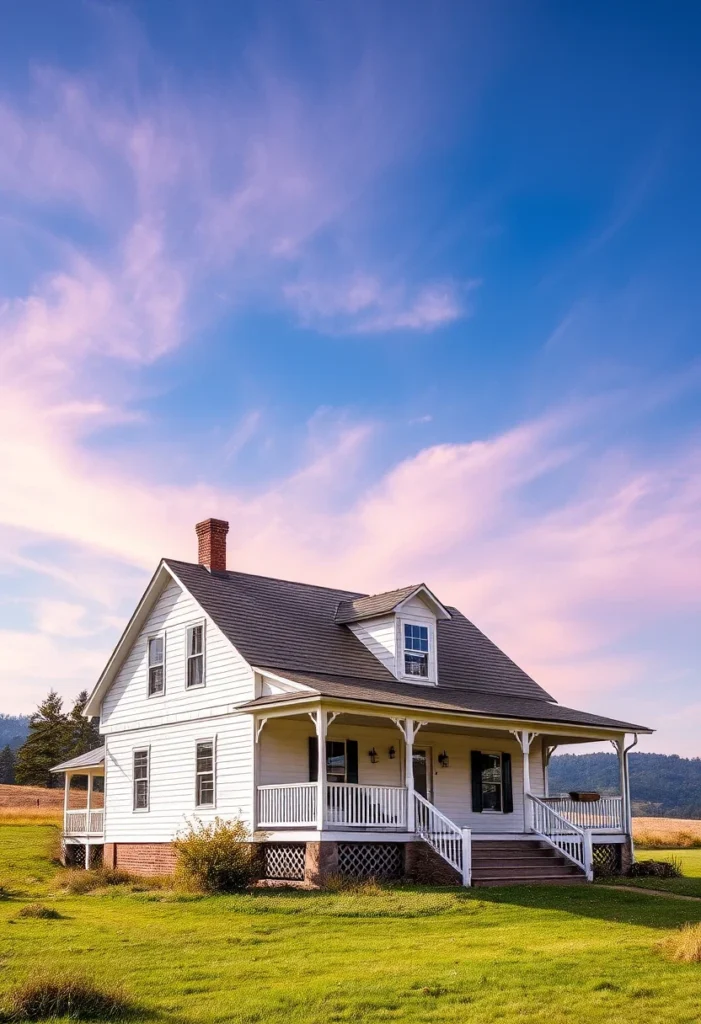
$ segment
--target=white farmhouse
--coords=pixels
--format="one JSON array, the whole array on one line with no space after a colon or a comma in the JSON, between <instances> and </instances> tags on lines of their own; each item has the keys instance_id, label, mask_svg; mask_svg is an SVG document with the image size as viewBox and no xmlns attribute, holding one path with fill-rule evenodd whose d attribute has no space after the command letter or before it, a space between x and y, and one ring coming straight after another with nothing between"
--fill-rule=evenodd
<instances>
[{"instance_id":1,"label":"white farmhouse","mask_svg":"<svg viewBox=\"0 0 701 1024\"><path fill-rule=\"evenodd\" d=\"M475 885L519 881L586 881L595 867L625 868L632 854L626 735L651 732L648 728L562 707L455 608L445 607L424 583L373 596L230 571L226 567L227 522L211 519L197 525L199 563L162 560L92 693L85 714L99 717L104 747L55 768L66 775L65 843L79 847L88 863L93 849L101 846L105 863L145 874L171 871L175 860L171 842L189 819L244 818L260 848L261 874L268 879L319 884L326 873L447 880ZM558 744L610 741L620 758L620 796L547 794L547 762ZM73 810L68 799L71 776L88 774L87 807ZM104 775L104 807L98 807L92 779Z\"/></svg>"}]
</instances>

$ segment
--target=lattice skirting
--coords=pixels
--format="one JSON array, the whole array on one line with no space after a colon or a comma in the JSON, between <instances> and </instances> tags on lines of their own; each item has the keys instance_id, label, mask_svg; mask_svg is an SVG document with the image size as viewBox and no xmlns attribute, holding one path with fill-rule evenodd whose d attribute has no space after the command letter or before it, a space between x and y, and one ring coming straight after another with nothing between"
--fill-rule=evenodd
<instances>
[{"instance_id":1,"label":"lattice skirting","mask_svg":"<svg viewBox=\"0 0 701 1024\"><path fill-rule=\"evenodd\" d=\"M305 872L305 865L306 843L265 843L263 851L263 877L268 879L298 881L304 880Z\"/></svg>"},{"instance_id":2,"label":"lattice skirting","mask_svg":"<svg viewBox=\"0 0 701 1024\"><path fill-rule=\"evenodd\" d=\"M621 870L621 844L609 843L607 844L594 844L592 848L593 862L596 875L603 876L619 874Z\"/></svg>"},{"instance_id":3,"label":"lattice skirting","mask_svg":"<svg viewBox=\"0 0 701 1024\"><path fill-rule=\"evenodd\" d=\"M404 854L403 845L398 843L371 843L356 842L352 843L338 843L338 866L340 874L358 878L400 878L404 873Z\"/></svg>"}]
</instances>

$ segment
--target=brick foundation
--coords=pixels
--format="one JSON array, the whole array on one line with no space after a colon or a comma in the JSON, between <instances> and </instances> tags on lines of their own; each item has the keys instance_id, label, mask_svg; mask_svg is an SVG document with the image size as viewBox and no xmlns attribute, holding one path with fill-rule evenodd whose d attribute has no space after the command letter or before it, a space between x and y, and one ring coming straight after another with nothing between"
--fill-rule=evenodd
<instances>
[{"instance_id":1,"label":"brick foundation","mask_svg":"<svg viewBox=\"0 0 701 1024\"><path fill-rule=\"evenodd\" d=\"M632 840L628 837L626 837L626 841L620 846L620 871L621 875L627 875L629 872L633 862L633 847Z\"/></svg>"},{"instance_id":2,"label":"brick foundation","mask_svg":"<svg viewBox=\"0 0 701 1024\"><path fill-rule=\"evenodd\" d=\"M322 887L327 876L338 873L338 844L334 842L308 842L306 846L305 867L305 874L304 881L306 885L313 887Z\"/></svg>"},{"instance_id":3,"label":"brick foundation","mask_svg":"<svg viewBox=\"0 0 701 1024\"><path fill-rule=\"evenodd\" d=\"M171 843L118 843L116 844L105 844L104 855L104 863L112 867L124 870L136 875L149 876L162 876L174 873L176 862L176 853Z\"/></svg>"},{"instance_id":4,"label":"brick foundation","mask_svg":"<svg viewBox=\"0 0 701 1024\"><path fill-rule=\"evenodd\" d=\"M428 844L422 841L405 843L405 873L408 878L419 884L456 886L462 884L462 879L458 872L438 855Z\"/></svg>"}]
</instances>

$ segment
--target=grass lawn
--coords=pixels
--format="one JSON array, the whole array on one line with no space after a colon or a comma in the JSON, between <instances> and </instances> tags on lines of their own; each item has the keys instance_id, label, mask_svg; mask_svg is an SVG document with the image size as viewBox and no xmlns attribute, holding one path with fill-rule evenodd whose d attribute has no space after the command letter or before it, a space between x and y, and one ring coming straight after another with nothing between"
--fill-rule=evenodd
<instances>
[{"instance_id":1,"label":"grass lawn","mask_svg":"<svg viewBox=\"0 0 701 1024\"><path fill-rule=\"evenodd\" d=\"M681 895L695 896L701 898L701 849L697 848L687 849L652 850L642 849L636 849L636 855L638 860L652 859L657 860L666 860L673 859L681 864L684 877L673 879L641 878L630 878L614 880L614 884L622 884L634 886L638 888L665 891Z\"/></svg>"},{"instance_id":2,"label":"grass lawn","mask_svg":"<svg viewBox=\"0 0 701 1024\"><path fill-rule=\"evenodd\" d=\"M127 886L82 896L57 894L55 877L63 870L48 867L43 854L51 833L50 827L0 825L0 880L15 894L0 902L0 990L50 970L82 973L109 984L120 983L143 1011L136 1019L158 1018L178 1024L213 1021L322 1024L329 1022L524 1022L608 1022L635 1018L636 1024L698 1022L701 1002L701 965L673 963L661 955L659 941L686 921L701 922L701 904L588 886L521 887L477 890L398 888L358 895L268 891L215 898L179 897L169 892L132 891ZM60 921L18 918L22 904L39 899L61 912Z\"/></svg>"}]
</instances>

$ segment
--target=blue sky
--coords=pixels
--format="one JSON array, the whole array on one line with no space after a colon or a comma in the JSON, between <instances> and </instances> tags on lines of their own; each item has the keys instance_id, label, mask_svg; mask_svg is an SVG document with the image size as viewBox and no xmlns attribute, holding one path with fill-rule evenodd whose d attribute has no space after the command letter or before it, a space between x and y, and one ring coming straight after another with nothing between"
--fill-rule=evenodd
<instances>
[{"instance_id":1,"label":"blue sky","mask_svg":"<svg viewBox=\"0 0 701 1024\"><path fill-rule=\"evenodd\" d=\"M229 567L372 591L425 579L445 602L457 604L562 702L656 726L645 748L700 756L699 615L701 600L701 378L699 274L701 261L699 12L696 6L432 3L28 3L4 12L0 57L0 569L2 711L29 711L52 685L68 698L93 682L160 555L194 557L194 522L211 514L231 520Z\"/></svg>"}]
</instances>

